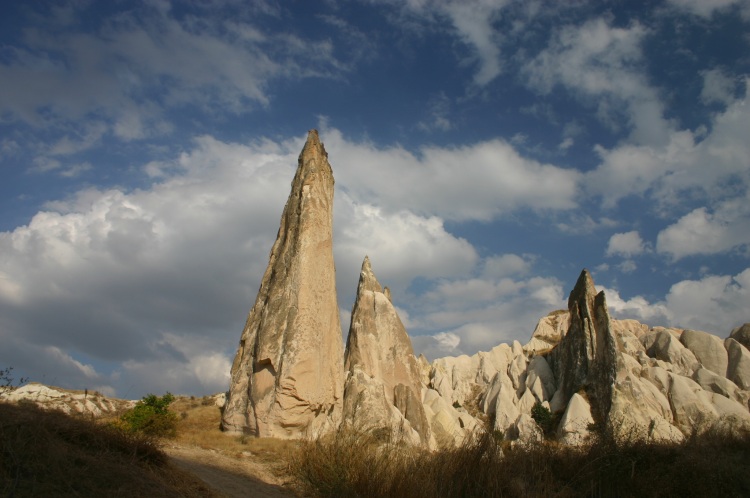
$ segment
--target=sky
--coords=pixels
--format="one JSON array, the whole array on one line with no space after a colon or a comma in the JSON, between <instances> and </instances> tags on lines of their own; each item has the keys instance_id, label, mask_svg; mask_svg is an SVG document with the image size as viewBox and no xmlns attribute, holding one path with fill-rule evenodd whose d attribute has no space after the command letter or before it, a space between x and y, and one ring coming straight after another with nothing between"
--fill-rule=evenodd
<instances>
[{"instance_id":1,"label":"sky","mask_svg":"<svg viewBox=\"0 0 750 498\"><path fill-rule=\"evenodd\" d=\"M615 318L633 318L649 325L699 329L723 336L750 319L750 0L568 1L535 0L115 1L2 2L0 6L0 364L33 381L136 399L150 392L203 395L228 389L230 367L245 319L255 299L308 129L318 128L335 175L334 252L343 335L347 333L361 262L367 254L381 283L389 288L418 354L434 357L474 353L507 341L527 341L540 317L563 307L582 268L590 269Z\"/></svg>"}]
</instances>

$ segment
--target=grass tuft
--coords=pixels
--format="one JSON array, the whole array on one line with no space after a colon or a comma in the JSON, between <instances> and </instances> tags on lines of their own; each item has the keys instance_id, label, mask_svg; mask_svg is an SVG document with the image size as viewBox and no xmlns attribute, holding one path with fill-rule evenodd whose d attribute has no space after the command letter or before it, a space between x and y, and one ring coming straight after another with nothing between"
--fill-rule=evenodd
<instances>
[{"instance_id":1,"label":"grass tuft","mask_svg":"<svg viewBox=\"0 0 750 498\"><path fill-rule=\"evenodd\" d=\"M595 436L588 446L572 447L549 441L530 444L516 444L505 442L489 433L478 433L461 447L437 452L428 452L388 441L384 442L364 431L342 429L337 434L302 444L289 467L291 478L301 493L308 496L415 497L479 497L524 496L573 497L582 496L750 496L750 474L746 470L750 456L750 434L746 432L713 431L694 435L682 444L657 442L636 438L618 441L609 434Z\"/></svg>"}]
</instances>

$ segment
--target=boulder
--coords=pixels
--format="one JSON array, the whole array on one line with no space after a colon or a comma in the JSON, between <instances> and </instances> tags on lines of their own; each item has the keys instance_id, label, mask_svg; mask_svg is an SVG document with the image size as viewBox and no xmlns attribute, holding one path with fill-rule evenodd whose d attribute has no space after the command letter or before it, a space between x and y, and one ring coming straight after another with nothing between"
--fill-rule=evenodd
<instances>
[{"instance_id":1,"label":"boulder","mask_svg":"<svg viewBox=\"0 0 750 498\"><path fill-rule=\"evenodd\" d=\"M511 431L507 435L509 439L517 440L520 444L532 444L540 442L544 439L544 434L534 419L528 414L522 413L515 422Z\"/></svg>"},{"instance_id":2,"label":"boulder","mask_svg":"<svg viewBox=\"0 0 750 498\"><path fill-rule=\"evenodd\" d=\"M738 386L728 379L705 368L700 368L694 372L692 377L704 390L712 392L737 401L741 401L741 397Z\"/></svg>"},{"instance_id":3,"label":"boulder","mask_svg":"<svg viewBox=\"0 0 750 498\"><path fill-rule=\"evenodd\" d=\"M517 405L519 401L516 395L516 391L509 377L500 371L493 381L493 390L497 392L494 397L494 407L487 412L494 415L493 429L505 433L508 431L518 418L520 412Z\"/></svg>"},{"instance_id":4,"label":"boulder","mask_svg":"<svg viewBox=\"0 0 750 498\"><path fill-rule=\"evenodd\" d=\"M727 351L724 346L723 341L718 337L706 332L691 330L685 330L680 337L680 342L695 355L696 359L701 363L703 367L712 371L717 374L724 375L727 369L728 363Z\"/></svg>"},{"instance_id":5,"label":"boulder","mask_svg":"<svg viewBox=\"0 0 750 498\"><path fill-rule=\"evenodd\" d=\"M730 337L738 342L744 346L745 348L750 349L750 323L746 323L732 330Z\"/></svg>"},{"instance_id":6,"label":"boulder","mask_svg":"<svg viewBox=\"0 0 750 498\"><path fill-rule=\"evenodd\" d=\"M426 415L430 425L432 436L436 446L442 448L452 448L461 445L474 431L479 423L464 410L459 411L451 405L433 389L426 389L423 400Z\"/></svg>"},{"instance_id":7,"label":"boulder","mask_svg":"<svg viewBox=\"0 0 750 498\"><path fill-rule=\"evenodd\" d=\"M728 354L728 365L726 377L742 389L746 390L750 390L750 351L738 341L732 338L728 338L725 342L725 346Z\"/></svg>"},{"instance_id":8,"label":"boulder","mask_svg":"<svg viewBox=\"0 0 750 498\"><path fill-rule=\"evenodd\" d=\"M670 373L669 377L670 381L669 398L676 426L685 434L703 430L710 426L719 414L714 406L711 394L701 389L699 385L689 378Z\"/></svg>"},{"instance_id":9,"label":"boulder","mask_svg":"<svg viewBox=\"0 0 750 498\"><path fill-rule=\"evenodd\" d=\"M558 429L558 437L564 444L579 445L585 442L590 433L589 426L593 424L594 420L591 414L591 408L587 400L577 392L571 398L560 421Z\"/></svg>"},{"instance_id":10,"label":"boulder","mask_svg":"<svg viewBox=\"0 0 750 498\"><path fill-rule=\"evenodd\" d=\"M530 361L527 368L527 374L525 382L527 389L532 388L537 382L540 386L539 391L534 393L539 401L550 400L556 390L556 385L554 375L545 358L541 356L535 356Z\"/></svg>"},{"instance_id":11,"label":"boulder","mask_svg":"<svg viewBox=\"0 0 750 498\"><path fill-rule=\"evenodd\" d=\"M336 425L340 417L344 387L343 351L332 247L332 231L334 180L326 152L315 130L311 130L299 158L298 166L282 216L279 229L257 297L246 322L232 367L229 394L222 416L222 428L227 431L266 437L299 438Z\"/></svg>"},{"instance_id":12,"label":"boulder","mask_svg":"<svg viewBox=\"0 0 750 498\"><path fill-rule=\"evenodd\" d=\"M663 329L653 331L641 337L641 341L646 351L649 356L670 363L678 369L678 373L685 375L691 375L700 365L695 355L680 342L679 338L667 330Z\"/></svg>"}]
</instances>

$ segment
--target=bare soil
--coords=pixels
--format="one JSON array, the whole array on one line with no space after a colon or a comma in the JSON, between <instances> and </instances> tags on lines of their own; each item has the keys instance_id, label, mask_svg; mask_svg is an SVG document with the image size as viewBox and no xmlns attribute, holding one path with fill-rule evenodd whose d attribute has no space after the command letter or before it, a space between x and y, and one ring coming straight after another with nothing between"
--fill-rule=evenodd
<instances>
[{"instance_id":1,"label":"bare soil","mask_svg":"<svg viewBox=\"0 0 750 498\"><path fill-rule=\"evenodd\" d=\"M282 480L279 476L279 472L275 471L272 464L253 458L251 452L238 458L228 456L216 450L206 449L194 446L177 444L170 444L163 448L174 465L198 477L221 496L237 497L278 498L296 496L293 492L282 486Z\"/></svg>"}]
</instances>

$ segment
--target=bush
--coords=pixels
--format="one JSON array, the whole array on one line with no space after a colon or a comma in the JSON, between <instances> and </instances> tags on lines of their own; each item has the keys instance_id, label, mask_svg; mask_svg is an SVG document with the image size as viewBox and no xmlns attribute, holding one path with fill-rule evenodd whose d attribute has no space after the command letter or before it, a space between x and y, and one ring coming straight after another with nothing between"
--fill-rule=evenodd
<instances>
[{"instance_id":1,"label":"bush","mask_svg":"<svg viewBox=\"0 0 750 498\"><path fill-rule=\"evenodd\" d=\"M123 414L120 418L120 427L131 432L139 432L150 436L167 437L175 437L178 419L177 415L168 410L169 405L176 398L168 392L160 398L152 393L144 397L134 407Z\"/></svg>"},{"instance_id":2,"label":"bush","mask_svg":"<svg viewBox=\"0 0 750 498\"><path fill-rule=\"evenodd\" d=\"M544 433L545 435L549 436L555 431L558 421L551 411L539 402L537 402L532 406L531 415L533 419Z\"/></svg>"}]
</instances>

